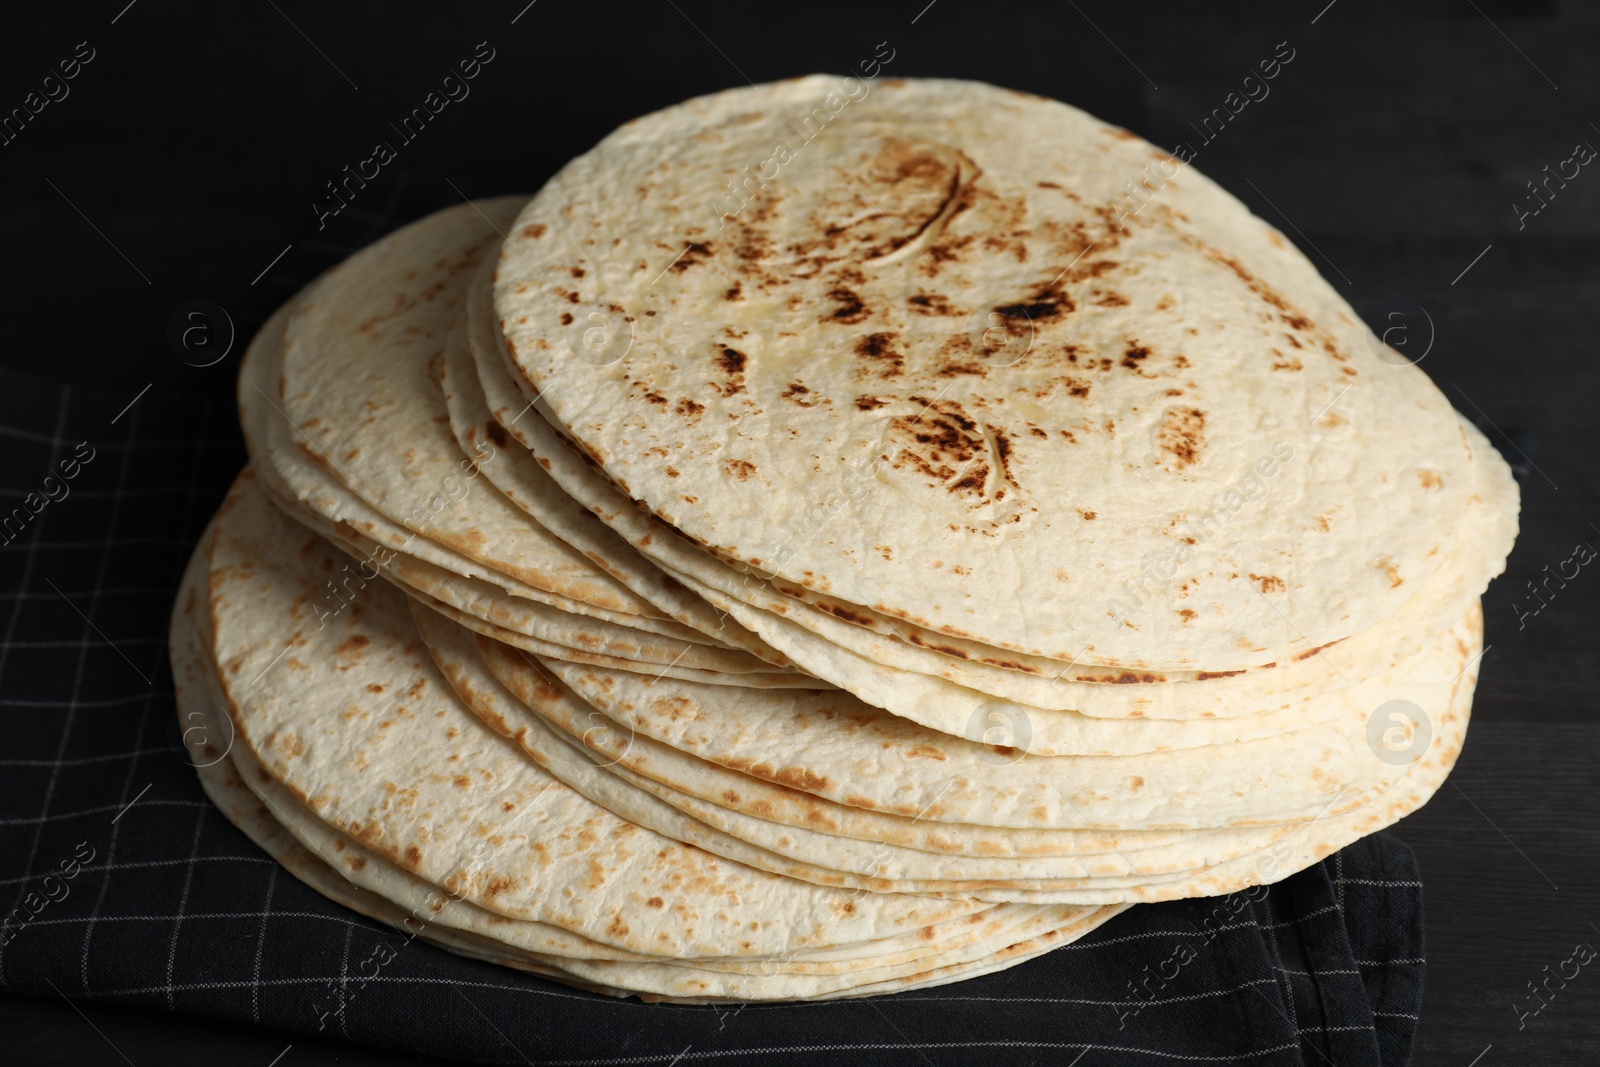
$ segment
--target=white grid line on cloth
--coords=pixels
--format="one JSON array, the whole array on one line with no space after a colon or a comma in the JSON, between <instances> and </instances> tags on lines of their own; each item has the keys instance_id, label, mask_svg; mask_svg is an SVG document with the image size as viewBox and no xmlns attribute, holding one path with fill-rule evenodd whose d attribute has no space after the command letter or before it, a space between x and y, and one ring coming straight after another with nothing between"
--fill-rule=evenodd
<instances>
[{"instance_id":1,"label":"white grid line on cloth","mask_svg":"<svg viewBox=\"0 0 1600 1067\"><path fill-rule=\"evenodd\" d=\"M596 1001L593 994L527 985L512 985L464 982L456 979L419 976L393 976L380 974L361 980L369 984L382 983L425 985L445 985L523 993L560 999L582 1000L588 1003L637 1009L639 1004L612 997ZM252 982L245 980L220 980L207 982L193 982L100 991L96 997L123 996L142 996L174 989L178 991L193 991L211 989L237 989L250 987ZM332 976L298 976L300 977L263 979L259 984L262 988L304 985L328 986L338 980ZM343 920L353 925L364 926L351 920Z\"/></svg>"},{"instance_id":2,"label":"white grid line on cloth","mask_svg":"<svg viewBox=\"0 0 1600 1067\"><path fill-rule=\"evenodd\" d=\"M1285 974L1290 974L1310 979L1320 975L1360 975L1360 971L1353 969L1326 969L1320 970L1314 975L1309 972L1283 966L1279 964L1272 964L1273 969Z\"/></svg>"},{"instance_id":3,"label":"white grid line on cloth","mask_svg":"<svg viewBox=\"0 0 1600 1067\"><path fill-rule=\"evenodd\" d=\"M1348 1025L1335 1026L1300 1028L1296 1029L1296 1034L1317 1033L1352 1032L1370 1032L1374 1030L1371 1026Z\"/></svg>"},{"instance_id":4,"label":"white grid line on cloth","mask_svg":"<svg viewBox=\"0 0 1600 1067\"><path fill-rule=\"evenodd\" d=\"M20 588L27 588L33 573L38 547L51 514L47 509L32 527L33 535L29 541ZM61 432L65 425L72 389L68 387L62 389L50 453L49 465L55 465L63 445ZM23 602L19 600L14 604L0 651L0 681L4 680L10 661L9 656ZM40 842L43 836L45 819L41 818L37 823L23 870L26 875L32 876ZM64 757L70 740L71 727L77 710L75 704L67 709L56 754L58 760ZM48 816L60 767L52 767L47 783L41 811L41 816ZM81 654L74 681L72 699L79 698L83 674L83 658ZM5 980L5 943L0 943L0 984ZM124 462L119 468L118 485L125 484L128 454L124 452ZM20 888L9 911L14 911L24 898L26 889ZM107 542L100 545L102 566L109 555ZM136 418L130 421L130 435L136 425Z\"/></svg>"},{"instance_id":5,"label":"white grid line on cloth","mask_svg":"<svg viewBox=\"0 0 1600 1067\"><path fill-rule=\"evenodd\" d=\"M1302 1032L1298 1020L1298 1010L1295 1001L1295 990L1293 984L1287 980L1281 981L1274 981L1282 988L1284 1002L1288 1009L1288 1021L1292 1030L1297 1034ZM1275 933L1269 926L1265 931L1265 936L1272 942L1272 957L1280 960L1284 958ZM1274 965L1275 969L1281 972L1288 973L1284 968Z\"/></svg>"},{"instance_id":6,"label":"white grid line on cloth","mask_svg":"<svg viewBox=\"0 0 1600 1067\"><path fill-rule=\"evenodd\" d=\"M89 994L90 956L96 922L113 880L111 873L115 868L114 862L120 829L119 817L113 823L106 864L106 874L84 930L80 956L81 981L84 994ZM192 444L190 468L182 526L185 537L189 533L197 492L200 469L199 462L203 449ZM142 755L133 755L128 762L128 770L119 796L125 803ZM140 714L140 724L153 723L151 701L155 695L153 686L146 686ZM200 429L197 442L206 441L211 405L205 403L201 408ZM183 565L180 561L169 574L169 588L176 589ZM191 854L186 873L191 880L195 869L195 856ZM173 950L175 956L178 928L173 926ZM170 599L170 594L163 590L163 599ZM187 897L188 883L186 879L184 892ZM202 812L200 819L203 824L206 815Z\"/></svg>"},{"instance_id":7,"label":"white grid line on cloth","mask_svg":"<svg viewBox=\"0 0 1600 1067\"><path fill-rule=\"evenodd\" d=\"M33 536L28 539L22 577L18 588L26 589L32 576L37 550L42 539L40 533L48 519L48 508L42 513L38 523L32 525ZM65 424L71 391L69 386L62 390L57 412L56 425L50 452L50 463L54 464L62 446L61 432ZM0 679L4 678L9 662L9 652L21 609L19 600L14 607L7 624L3 641L0 641ZM91 542L85 547L94 547L95 543Z\"/></svg>"},{"instance_id":8,"label":"white grid line on cloth","mask_svg":"<svg viewBox=\"0 0 1600 1067\"><path fill-rule=\"evenodd\" d=\"M1345 879L1341 877L1334 880L1338 886L1351 885L1356 885L1389 888L1420 888L1423 884L1419 881L1406 881L1363 879Z\"/></svg>"},{"instance_id":9,"label":"white grid line on cloth","mask_svg":"<svg viewBox=\"0 0 1600 1067\"><path fill-rule=\"evenodd\" d=\"M17 825L43 824L47 822L58 822L104 812L120 810L119 805L111 804L73 812L30 818L16 818L0 819L0 826ZM210 802L171 799L141 801L141 807L180 807L211 808Z\"/></svg>"},{"instance_id":10,"label":"white grid line on cloth","mask_svg":"<svg viewBox=\"0 0 1600 1067\"><path fill-rule=\"evenodd\" d=\"M169 958L167 964L167 1002L169 1011L176 1010L175 994L171 987L175 977L176 955L186 907L195 869L194 859L199 853L199 847L209 812L202 810L197 814L190 852L190 862L186 865L184 881L174 917L169 940Z\"/></svg>"},{"instance_id":11,"label":"white grid line on cloth","mask_svg":"<svg viewBox=\"0 0 1600 1067\"><path fill-rule=\"evenodd\" d=\"M341 1036L349 1038L346 1012L348 981L348 969L350 949L353 938L354 926L346 927L346 932L340 969L339 986L339 1005L337 1013Z\"/></svg>"},{"instance_id":12,"label":"white grid line on cloth","mask_svg":"<svg viewBox=\"0 0 1600 1067\"><path fill-rule=\"evenodd\" d=\"M1375 1016L1403 1018L1420 1021L1418 1014L1401 1012L1387 1011L1374 1011Z\"/></svg>"},{"instance_id":13,"label":"white grid line on cloth","mask_svg":"<svg viewBox=\"0 0 1600 1067\"><path fill-rule=\"evenodd\" d=\"M1380 961L1376 960L1364 960L1358 959L1353 962L1363 966L1374 966L1385 967L1399 965L1422 965L1426 963L1425 958L1405 958Z\"/></svg>"},{"instance_id":14,"label":"white grid line on cloth","mask_svg":"<svg viewBox=\"0 0 1600 1067\"><path fill-rule=\"evenodd\" d=\"M92 923L149 922L172 922L175 917L170 914L157 915L114 915L95 918L80 916L33 920L21 929L59 925L76 925ZM371 924L339 916L316 912L278 911L271 914L277 917L292 917L313 919L366 929ZM191 912L184 917L185 921L254 919L264 917L267 913L259 911L237 911L233 912ZM156 987L163 990L166 986Z\"/></svg>"},{"instance_id":15,"label":"white grid line on cloth","mask_svg":"<svg viewBox=\"0 0 1600 1067\"><path fill-rule=\"evenodd\" d=\"M1296 924L1305 920L1319 917L1332 912L1342 912L1342 907L1336 903L1303 914L1296 919L1262 925L1266 928L1274 929Z\"/></svg>"},{"instance_id":16,"label":"white grid line on cloth","mask_svg":"<svg viewBox=\"0 0 1600 1067\"><path fill-rule=\"evenodd\" d=\"M199 445L208 440L212 413L212 404L201 404L199 432L195 444L191 446L191 463L181 528L184 544L196 544L199 535L193 530L195 509L201 472L200 461L205 450ZM168 582L162 593L170 600L174 597L187 562L187 554L180 554L175 558Z\"/></svg>"},{"instance_id":17,"label":"white grid line on cloth","mask_svg":"<svg viewBox=\"0 0 1600 1067\"><path fill-rule=\"evenodd\" d=\"M1113 1000L1067 997L1012 997L966 996L924 997L896 995L893 1003L925 1002L940 1003L995 1003L1018 1004L1022 1003L1071 1004L1118 1007L1127 1006L1147 1007L1190 1002L1232 995L1258 985L1276 983L1277 979L1269 977L1246 981L1231 989L1217 989L1199 993L1155 999ZM742 1011L757 1008L777 1008L816 1007L829 1005L828 1000L777 1004L746 1004Z\"/></svg>"},{"instance_id":18,"label":"white grid line on cloth","mask_svg":"<svg viewBox=\"0 0 1600 1067\"><path fill-rule=\"evenodd\" d=\"M115 857L121 826L120 817L112 820L110 841L108 845L106 863L102 865L106 873L101 883L100 890L92 907L84 933L80 954L80 981L83 994L88 995L90 991L89 980L90 949L97 918L108 894L113 879L111 873L115 868ZM139 764L139 757L130 758L119 797L126 811L128 794L134 780L134 774ZM150 710L148 699L142 710L142 718L147 720Z\"/></svg>"},{"instance_id":19,"label":"white grid line on cloth","mask_svg":"<svg viewBox=\"0 0 1600 1067\"><path fill-rule=\"evenodd\" d=\"M145 869L183 865L190 861L182 859L130 861L118 864L101 864L81 867L81 873L85 874L119 870ZM224 855L222 856L199 856L195 862L228 862L251 863L275 866L277 862L267 857L258 856ZM33 880L34 876L19 876L0 880L0 886L10 885Z\"/></svg>"},{"instance_id":20,"label":"white grid line on cloth","mask_svg":"<svg viewBox=\"0 0 1600 1067\"><path fill-rule=\"evenodd\" d=\"M260 1020L259 1001L261 970L267 933L268 920L279 866L274 864L271 869L262 913L254 962L251 991L251 999L252 1021L259 1024Z\"/></svg>"},{"instance_id":21,"label":"white grid line on cloth","mask_svg":"<svg viewBox=\"0 0 1600 1067\"><path fill-rule=\"evenodd\" d=\"M102 445L96 444L97 451L102 448L108 451L123 449L184 448L193 447L194 441L178 439L168 440L130 440ZM43 444L62 443L45 434L0 424L0 435L37 442Z\"/></svg>"},{"instance_id":22,"label":"white grid line on cloth","mask_svg":"<svg viewBox=\"0 0 1600 1067\"><path fill-rule=\"evenodd\" d=\"M1269 977L1246 981L1233 989L1180 996L1157 1000L1113 1001L1065 997L1008 997L973 995L923 996L912 994L895 994L894 1003L1043 1003L1047 1004L1064 1003L1099 1005L1137 1004L1142 1005L1176 1003L1200 999L1242 991L1256 985L1275 983L1277 979ZM781 1010L838 1007L838 1001L813 1001L766 1003L746 1002L739 1011Z\"/></svg>"},{"instance_id":23,"label":"white grid line on cloth","mask_svg":"<svg viewBox=\"0 0 1600 1067\"><path fill-rule=\"evenodd\" d=\"M1334 882L1337 902L1342 911L1345 907L1345 903L1343 858L1342 851L1335 853L1335 878Z\"/></svg>"}]
</instances>

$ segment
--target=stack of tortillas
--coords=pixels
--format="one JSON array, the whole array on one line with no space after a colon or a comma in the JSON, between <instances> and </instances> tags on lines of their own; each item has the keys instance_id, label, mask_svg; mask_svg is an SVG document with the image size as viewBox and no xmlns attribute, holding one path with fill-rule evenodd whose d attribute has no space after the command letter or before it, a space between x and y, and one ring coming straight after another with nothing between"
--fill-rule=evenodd
<instances>
[{"instance_id":1,"label":"stack of tortillas","mask_svg":"<svg viewBox=\"0 0 1600 1067\"><path fill-rule=\"evenodd\" d=\"M207 791L249 835L324 894L451 949L607 992L678 998L822 998L929 986L1006 967L1077 937L1134 903L1232 891L1285 877L1414 810L1438 788L1462 747L1481 644L1480 596L1515 536L1517 491L1506 464L1419 370L1377 342L1301 254L1219 188L1163 151L1062 104L970 83L817 78L716 94L633 121L563 169L537 196L466 203L413 224L350 258L281 309L250 346L238 392L252 459L193 560L172 626L181 708Z\"/></svg>"}]
</instances>

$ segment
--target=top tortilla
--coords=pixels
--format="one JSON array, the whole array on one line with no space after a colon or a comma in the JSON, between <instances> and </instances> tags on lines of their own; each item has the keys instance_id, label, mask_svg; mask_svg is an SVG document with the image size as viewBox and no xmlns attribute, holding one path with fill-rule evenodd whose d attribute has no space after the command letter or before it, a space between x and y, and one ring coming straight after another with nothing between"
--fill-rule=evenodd
<instances>
[{"instance_id":1,"label":"top tortilla","mask_svg":"<svg viewBox=\"0 0 1600 1067\"><path fill-rule=\"evenodd\" d=\"M542 413L641 505L727 560L939 632L1041 656L1138 670L1242 669L1351 635L1388 617L1441 566L1471 485L1469 452L1448 402L1420 370L1380 360L1354 312L1279 234L1214 184L1141 140L1062 104L972 83L923 80L864 84L816 77L703 97L633 121L567 166L518 216L498 259L494 304L509 352Z\"/></svg>"}]
</instances>

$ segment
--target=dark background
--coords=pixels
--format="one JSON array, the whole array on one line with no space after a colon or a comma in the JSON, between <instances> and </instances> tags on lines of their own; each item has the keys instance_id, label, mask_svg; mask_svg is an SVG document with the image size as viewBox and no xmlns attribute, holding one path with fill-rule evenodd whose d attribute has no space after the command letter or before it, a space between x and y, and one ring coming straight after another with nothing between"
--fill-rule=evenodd
<instances>
[{"instance_id":1,"label":"dark background","mask_svg":"<svg viewBox=\"0 0 1600 1067\"><path fill-rule=\"evenodd\" d=\"M1594 643L1600 577L1584 569L1535 614L1527 584L1570 557L1578 542L1598 543L1594 350L1600 321L1600 167L1586 167L1520 228L1515 205L1532 206L1526 185L1586 142L1600 147L1600 4L1346 0L1250 5L937 2L736 4L673 0L627 5L551 0L439 5L250 0L230 5L100 0L8 11L0 43L0 113L13 107L84 40L96 56L0 155L3 364L110 390L227 393L244 340L286 293L267 268L286 247L315 250L314 197L383 138L400 150L390 168L452 182L467 196L533 191L557 168L624 120L702 92L816 71L846 72L886 41L896 52L885 74L972 77L1065 100L1168 146L1197 139L1190 129L1283 41L1295 50L1263 101L1251 104L1199 153L1196 165L1296 242L1376 328L1404 326L1407 349L1461 410L1505 434L1502 447L1522 475L1523 531L1507 571L1486 596L1487 653L1469 743L1456 774L1428 807L1398 828L1422 861L1428 913L1427 991L1416 1064L1600 1063L1600 963L1585 969L1519 1029L1530 989L1584 941L1600 944L1600 748ZM292 1040L282 1064L394 1062L395 1054L202 1020L8 995L0 999L6 1058L88 1064L131 1062L267 1064ZM173 309L196 298L224 307L239 333L231 356L205 369L186 365L165 340ZM409 145L389 129L483 40L496 51L463 101L451 104Z\"/></svg>"}]
</instances>

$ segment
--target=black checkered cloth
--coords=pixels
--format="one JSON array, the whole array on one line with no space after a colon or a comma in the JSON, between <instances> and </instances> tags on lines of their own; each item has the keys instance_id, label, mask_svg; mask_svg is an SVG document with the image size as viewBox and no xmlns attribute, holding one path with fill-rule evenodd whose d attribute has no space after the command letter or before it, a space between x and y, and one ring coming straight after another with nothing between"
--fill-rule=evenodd
<instances>
[{"instance_id":1,"label":"black checkered cloth","mask_svg":"<svg viewBox=\"0 0 1600 1067\"><path fill-rule=\"evenodd\" d=\"M277 866L207 802L186 759L177 729L164 634L176 584L193 543L245 459L230 402L96 393L0 372L0 801L0 988L238 1020L483 1063L608 1065L871 1062L876 1065L1073 1064L1399 1065L1408 1062L1420 1009L1424 963L1421 883L1411 850L1387 834L1369 838L1267 890L1133 908L1078 942L1010 970L950 986L886 997L807 1004L685 1007L616 1000L452 955L332 904ZM280 299L330 264L404 220L450 202L454 190L407 178L391 189L377 214L348 209L323 232L305 236L268 279Z\"/></svg>"}]
</instances>

